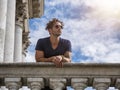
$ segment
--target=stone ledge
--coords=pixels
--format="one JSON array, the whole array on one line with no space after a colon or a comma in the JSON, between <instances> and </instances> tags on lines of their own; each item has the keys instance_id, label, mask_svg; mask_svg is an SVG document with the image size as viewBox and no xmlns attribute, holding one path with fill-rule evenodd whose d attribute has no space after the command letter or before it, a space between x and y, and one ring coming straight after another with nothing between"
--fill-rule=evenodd
<instances>
[{"instance_id":1,"label":"stone ledge","mask_svg":"<svg viewBox=\"0 0 120 90\"><path fill-rule=\"evenodd\" d=\"M73 78L87 78L88 80L88 84L89 86L92 85L94 78L110 78L111 82L110 86L115 86L116 80L120 78L120 64L118 63L113 63L115 64L109 63L91 63L64 63L64 64L63 68L56 68L54 64L52 63L42 63L44 62L35 63L31 62L33 63L0 63L0 77L1 83L3 82L4 78L21 78L25 86L26 84L26 78L43 78L45 81L45 85L48 85L49 82L48 82L50 78L65 78L67 81L67 85L70 85L72 77Z\"/></svg>"},{"instance_id":2,"label":"stone ledge","mask_svg":"<svg viewBox=\"0 0 120 90\"><path fill-rule=\"evenodd\" d=\"M66 67L70 67L73 66L71 67L75 66L74 67L78 66L85 67L120 67L120 63L64 63L63 66ZM20 66L18 67L26 66L30 66L37 67L35 66L43 67L46 66L44 67L55 66L53 63L47 62L36 62L38 63L34 62L23 62L25 63L19 62L15 62L13 63L0 63L0 67L3 66Z\"/></svg>"}]
</instances>

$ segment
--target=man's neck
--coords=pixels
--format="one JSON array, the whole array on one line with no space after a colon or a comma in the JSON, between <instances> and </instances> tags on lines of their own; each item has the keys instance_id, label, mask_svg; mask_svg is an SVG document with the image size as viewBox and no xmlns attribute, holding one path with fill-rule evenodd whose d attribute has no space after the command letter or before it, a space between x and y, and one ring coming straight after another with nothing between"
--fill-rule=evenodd
<instances>
[{"instance_id":1,"label":"man's neck","mask_svg":"<svg viewBox=\"0 0 120 90\"><path fill-rule=\"evenodd\" d=\"M50 40L53 45L56 44L60 43L59 42L60 37L54 37L50 36Z\"/></svg>"}]
</instances>

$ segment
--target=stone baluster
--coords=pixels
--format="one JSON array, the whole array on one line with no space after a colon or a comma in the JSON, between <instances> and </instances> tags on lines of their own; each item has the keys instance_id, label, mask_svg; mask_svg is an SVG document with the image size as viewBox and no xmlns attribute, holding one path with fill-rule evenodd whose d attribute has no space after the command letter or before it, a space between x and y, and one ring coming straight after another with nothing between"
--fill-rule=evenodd
<instances>
[{"instance_id":1,"label":"stone baluster","mask_svg":"<svg viewBox=\"0 0 120 90\"><path fill-rule=\"evenodd\" d=\"M13 1L9 0L8 1L7 10L7 14L6 29L5 41L4 50L4 62L13 62L14 56L14 43L15 29L15 14L16 4L16 0L11 0Z\"/></svg>"},{"instance_id":2,"label":"stone baluster","mask_svg":"<svg viewBox=\"0 0 120 90\"><path fill-rule=\"evenodd\" d=\"M7 7L7 0L0 0L0 62L3 62L4 60L4 46L5 40L6 26L6 21Z\"/></svg>"},{"instance_id":3,"label":"stone baluster","mask_svg":"<svg viewBox=\"0 0 120 90\"><path fill-rule=\"evenodd\" d=\"M1 89L0 90L8 90L5 86L1 86Z\"/></svg>"},{"instance_id":4,"label":"stone baluster","mask_svg":"<svg viewBox=\"0 0 120 90\"><path fill-rule=\"evenodd\" d=\"M49 85L51 89L56 90L61 90L65 88L67 87L65 87L66 85L66 79L62 78L50 78L49 81Z\"/></svg>"},{"instance_id":5,"label":"stone baluster","mask_svg":"<svg viewBox=\"0 0 120 90\"><path fill-rule=\"evenodd\" d=\"M88 79L86 78L72 78L71 81L71 86L76 90L83 90L87 87Z\"/></svg>"},{"instance_id":6,"label":"stone baluster","mask_svg":"<svg viewBox=\"0 0 120 90\"><path fill-rule=\"evenodd\" d=\"M42 90L40 89L44 87L44 82L43 78L27 78L27 82L28 86L31 90Z\"/></svg>"},{"instance_id":7,"label":"stone baluster","mask_svg":"<svg viewBox=\"0 0 120 90\"><path fill-rule=\"evenodd\" d=\"M94 78L93 85L93 87L97 90L107 90L109 87L111 82L110 78Z\"/></svg>"},{"instance_id":8,"label":"stone baluster","mask_svg":"<svg viewBox=\"0 0 120 90\"><path fill-rule=\"evenodd\" d=\"M19 78L5 78L5 83L6 87L10 90L19 90L19 89L21 86L21 79Z\"/></svg>"},{"instance_id":9,"label":"stone baluster","mask_svg":"<svg viewBox=\"0 0 120 90\"><path fill-rule=\"evenodd\" d=\"M120 79L119 77L116 81L115 88L119 89L120 90Z\"/></svg>"}]
</instances>

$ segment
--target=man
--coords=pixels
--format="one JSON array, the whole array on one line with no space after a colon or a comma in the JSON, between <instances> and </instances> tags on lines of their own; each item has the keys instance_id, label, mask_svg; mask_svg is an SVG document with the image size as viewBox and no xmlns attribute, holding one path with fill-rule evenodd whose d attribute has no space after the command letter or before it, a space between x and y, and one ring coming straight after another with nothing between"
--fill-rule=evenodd
<instances>
[{"instance_id":1,"label":"man","mask_svg":"<svg viewBox=\"0 0 120 90\"><path fill-rule=\"evenodd\" d=\"M35 58L37 63L38 62L53 62L56 66L57 67L62 67L62 63L65 62L71 62L71 42L68 40L61 38L60 35L62 34L62 30L64 25L62 24L64 23L59 20L55 18L53 20L48 22L46 26L46 31L47 29L50 35L50 37L43 38L38 40L37 44L35 50L36 48Z\"/></svg>"}]
</instances>

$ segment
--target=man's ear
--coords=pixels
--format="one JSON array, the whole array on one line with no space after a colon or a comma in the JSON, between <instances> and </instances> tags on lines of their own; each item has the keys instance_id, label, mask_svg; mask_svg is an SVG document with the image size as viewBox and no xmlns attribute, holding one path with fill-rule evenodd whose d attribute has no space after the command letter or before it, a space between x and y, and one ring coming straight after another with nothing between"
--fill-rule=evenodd
<instances>
[{"instance_id":1,"label":"man's ear","mask_svg":"<svg viewBox=\"0 0 120 90\"><path fill-rule=\"evenodd\" d=\"M48 29L49 34L51 34L51 29Z\"/></svg>"}]
</instances>

